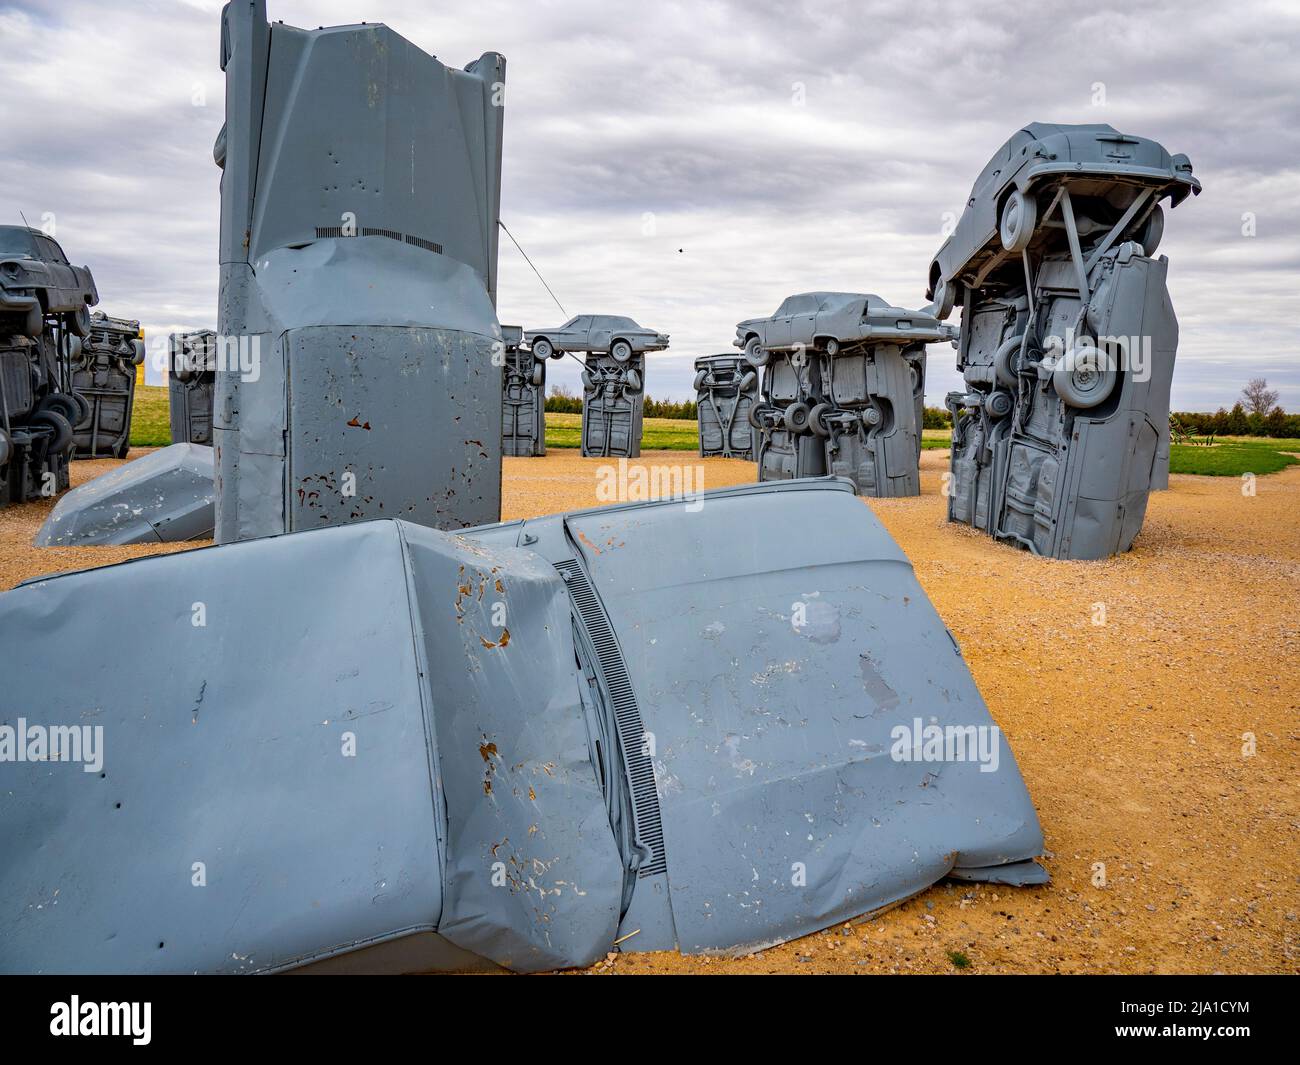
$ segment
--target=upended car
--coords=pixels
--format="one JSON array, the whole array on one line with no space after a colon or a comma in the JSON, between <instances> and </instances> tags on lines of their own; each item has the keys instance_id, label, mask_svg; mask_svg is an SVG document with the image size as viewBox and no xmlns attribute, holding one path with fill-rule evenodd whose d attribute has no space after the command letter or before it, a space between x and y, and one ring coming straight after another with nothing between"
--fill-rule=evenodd
<instances>
[{"instance_id":1,"label":"upended car","mask_svg":"<svg viewBox=\"0 0 1300 1065\"><path fill-rule=\"evenodd\" d=\"M561 358L567 352L584 352L594 354L608 354L618 362L626 363L636 354L667 349L670 336L641 326L629 317L606 315L577 315L560 327L525 331L525 337L537 359Z\"/></svg>"},{"instance_id":2,"label":"upended car","mask_svg":"<svg viewBox=\"0 0 1300 1065\"><path fill-rule=\"evenodd\" d=\"M1044 883L1042 831L1018 769L951 635L928 601L907 559L847 482L826 479L734 488L447 533L387 518L161 556L33 581L0 596L0 668L24 743L69 726L58 753L0 763L0 969L15 972L149 972L540 970L589 965L612 950L744 954L892 905L947 877L1011 884ZM126 601L147 641L103 641L102 622ZM95 677L93 713L87 713L86 677Z\"/></svg>"}]
</instances>

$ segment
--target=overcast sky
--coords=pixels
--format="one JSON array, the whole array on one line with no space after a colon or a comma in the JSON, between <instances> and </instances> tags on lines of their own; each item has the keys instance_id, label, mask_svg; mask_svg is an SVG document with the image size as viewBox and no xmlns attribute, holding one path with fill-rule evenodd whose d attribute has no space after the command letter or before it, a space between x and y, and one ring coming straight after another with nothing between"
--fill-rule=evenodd
<instances>
[{"instance_id":1,"label":"overcast sky","mask_svg":"<svg viewBox=\"0 0 1300 1065\"><path fill-rule=\"evenodd\" d=\"M623 313L673 336L669 352L651 356L646 389L654 396L687 397L694 356L730 350L736 321L769 313L791 292L820 289L875 292L896 304L918 307L946 212L959 212L978 171L1005 139L1026 122L1105 122L1188 155L1206 191L1167 214L1164 244L1181 332L1172 406L1185 410L1231 405L1248 377L1266 376L1290 411L1300 410L1300 224L1300 4L1164 2L900 3L713 2L430 3L425 0L269 0L269 16L302 27L379 20L456 67L491 49L508 57L502 216L570 313ZM55 217L58 238L73 261L91 265L107 312L142 320L150 336L216 324L218 175L210 150L223 119L218 0L0 0L0 80L6 96L0 134L0 203L6 223ZM501 240L499 319L534 329L564 318L510 242ZM958 382L950 346L930 347L930 403ZM576 366L551 363L553 382L576 383Z\"/></svg>"}]
</instances>

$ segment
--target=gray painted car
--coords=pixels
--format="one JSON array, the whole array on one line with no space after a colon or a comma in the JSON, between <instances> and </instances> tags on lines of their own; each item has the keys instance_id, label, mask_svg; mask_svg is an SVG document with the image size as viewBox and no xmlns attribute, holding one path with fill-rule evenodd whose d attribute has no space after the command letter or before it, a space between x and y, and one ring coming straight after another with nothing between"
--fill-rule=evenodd
<instances>
[{"instance_id":1,"label":"gray painted car","mask_svg":"<svg viewBox=\"0 0 1300 1065\"><path fill-rule=\"evenodd\" d=\"M758 434L750 419L750 413L758 399L760 383L758 370L742 355L724 353L696 358L694 365L696 370L695 384L700 457L712 456L753 460L758 446Z\"/></svg>"},{"instance_id":2,"label":"gray painted car","mask_svg":"<svg viewBox=\"0 0 1300 1065\"><path fill-rule=\"evenodd\" d=\"M546 363L523 346L523 329L517 326L501 325L504 351L502 425L502 446L504 455L518 457L537 457L545 455L545 397Z\"/></svg>"},{"instance_id":3,"label":"gray painted car","mask_svg":"<svg viewBox=\"0 0 1300 1065\"><path fill-rule=\"evenodd\" d=\"M218 337L239 347L239 369L224 354L217 373L213 437L217 464L217 539L223 542L387 515L454 529L498 519L500 511L502 367L497 355L502 340L495 310L505 59L489 51L460 71L445 65L382 23L308 29L268 22L264 0L240 0L223 10L221 59L226 78L226 125L213 151L222 168Z\"/></svg>"},{"instance_id":4,"label":"gray painted car","mask_svg":"<svg viewBox=\"0 0 1300 1065\"><path fill-rule=\"evenodd\" d=\"M954 421L948 517L1049 558L1096 559L1129 550L1142 525L1150 492L1165 480L1164 448L1179 328L1167 287L1168 259L1154 254L1164 228L1161 200L1177 204L1201 189L1185 156L1171 155L1155 141L1118 133L1109 126L1056 126L1032 124L1012 137L985 167L957 229L933 261L930 292L940 315L956 301L963 306L958 361L965 387L945 399Z\"/></svg>"},{"instance_id":5,"label":"gray painted car","mask_svg":"<svg viewBox=\"0 0 1300 1065\"><path fill-rule=\"evenodd\" d=\"M788 296L771 316L746 320L737 324L734 345L740 348L755 366L766 365L766 352L805 350L833 355L887 339L904 341L916 313L892 306L879 296L864 293L810 292Z\"/></svg>"},{"instance_id":6,"label":"gray painted car","mask_svg":"<svg viewBox=\"0 0 1300 1065\"><path fill-rule=\"evenodd\" d=\"M139 321L112 317L101 311L94 311L87 337L71 339L69 357L71 391L81 399L86 409L85 415L74 426L74 458L126 457L130 446L130 431L138 368L145 360L145 345Z\"/></svg>"},{"instance_id":7,"label":"gray painted car","mask_svg":"<svg viewBox=\"0 0 1300 1065\"><path fill-rule=\"evenodd\" d=\"M669 344L669 336L641 326L630 318L610 315L576 315L562 326L527 331L525 337L537 359L558 358L567 352L580 352L608 354L617 362L626 363L636 354L666 349Z\"/></svg>"},{"instance_id":8,"label":"gray painted car","mask_svg":"<svg viewBox=\"0 0 1300 1065\"><path fill-rule=\"evenodd\" d=\"M102 760L0 761L0 969L10 972L260 972L290 969L393 971L498 967L527 971L589 965L613 950L745 954L893 905L948 877L1008 884L1044 883L1043 838L1026 787L957 647L898 547L847 482L827 480L722 489L696 498L621 505L451 533L384 519L167 555L33 581L0 596L0 668L12 706L9 728L100 727ZM102 625L125 605L148 640L104 640ZM86 676L96 677L94 713L87 715Z\"/></svg>"},{"instance_id":9,"label":"gray painted car","mask_svg":"<svg viewBox=\"0 0 1300 1065\"><path fill-rule=\"evenodd\" d=\"M58 501L33 541L39 547L145 544L211 539L214 526L214 467L211 447L180 442L152 452L112 470L68 492Z\"/></svg>"},{"instance_id":10,"label":"gray painted car","mask_svg":"<svg viewBox=\"0 0 1300 1065\"><path fill-rule=\"evenodd\" d=\"M644 353L634 353L623 360L612 354L593 352L585 356L581 379L583 390L581 434L581 454L586 457L610 457L633 458L640 456L644 408L646 361ZM537 356L535 345L532 353Z\"/></svg>"},{"instance_id":11,"label":"gray painted car","mask_svg":"<svg viewBox=\"0 0 1300 1065\"><path fill-rule=\"evenodd\" d=\"M11 332L35 338L43 332L45 315L52 315L73 335L85 337L89 329L90 307L98 302L98 295L89 267L71 265L59 244L53 238L34 228L8 225L0 227L0 332Z\"/></svg>"},{"instance_id":12,"label":"gray painted car","mask_svg":"<svg viewBox=\"0 0 1300 1065\"><path fill-rule=\"evenodd\" d=\"M1150 191L1117 239L1140 242L1148 256L1154 255L1163 231L1163 213L1157 201L1167 197L1172 208L1202 188L1186 155L1171 155L1155 140L1123 134L1106 124L1070 125L1031 123L1015 133L995 154L977 178L960 220L931 263L926 294L943 320L960 304L968 288L980 289L1001 274L1021 272L1021 253L1064 243L1064 230L1040 225L1050 214L1047 197L1067 181L1076 200L1087 201L1087 236L1110 228L1145 189Z\"/></svg>"},{"instance_id":13,"label":"gray painted car","mask_svg":"<svg viewBox=\"0 0 1300 1065\"><path fill-rule=\"evenodd\" d=\"M216 333L212 330L199 330L193 332L169 335L168 379L170 432L173 443L185 442L211 446L216 374Z\"/></svg>"}]
</instances>

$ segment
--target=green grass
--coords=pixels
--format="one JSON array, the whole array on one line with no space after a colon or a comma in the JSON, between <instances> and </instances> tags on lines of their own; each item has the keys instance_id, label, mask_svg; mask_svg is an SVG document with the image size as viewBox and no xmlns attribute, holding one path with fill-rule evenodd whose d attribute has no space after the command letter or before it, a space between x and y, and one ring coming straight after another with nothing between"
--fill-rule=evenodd
<instances>
[{"instance_id":1,"label":"green grass","mask_svg":"<svg viewBox=\"0 0 1300 1065\"><path fill-rule=\"evenodd\" d=\"M642 450L675 450L698 451L698 427L695 421L655 418L646 418L643 422ZM581 414L548 412L546 416L546 447L560 449L569 448L576 449L581 447Z\"/></svg>"},{"instance_id":2,"label":"green grass","mask_svg":"<svg viewBox=\"0 0 1300 1065\"><path fill-rule=\"evenodd\" d=\"M963 952L954 950L950 950L945 953L952 965L959 970L969 968L971 964L969 957Z\"/></svg>"},{"instance_id":3,"label":"green grass","mask_svg":"<svg viewBox=\"0 0 1300 1065\"><path fill-rule=\"evenodd\" d=\"M171 441L169 414L168 388L160 386L138 386L135 394L130 433L130 445L137 447L158 447L170 445Z\"/></svg>"},{"instance_id":4,"label":"green grass","mask_svg":"<svg viewBox=\"0 0 1300 1065\"><path fill-rule=\"evenodd\" d=\"M1262 475L1274 473L1292 464L1300 463L1300 455L1288 454L1277 449L1277 444L1285 441L1267 441L1257 437L1248 443L1217 443L1210 447L1175 444L1171 446L1170 473L1235 477L1247 473Z\"/></svg>"}]
</instances>

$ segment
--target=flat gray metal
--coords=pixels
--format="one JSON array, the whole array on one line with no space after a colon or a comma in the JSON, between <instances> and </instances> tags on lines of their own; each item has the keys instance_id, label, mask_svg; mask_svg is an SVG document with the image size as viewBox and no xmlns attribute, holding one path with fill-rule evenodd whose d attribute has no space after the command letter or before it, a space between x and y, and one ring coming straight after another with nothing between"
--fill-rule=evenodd
<instances>
[{"instance_id":1,"label":"flat gray metal","mask_svg":"<svg viewBox=\"0 0 1300 1065\"><path fill-rule=\"evenodd\" d=\"M697 357L694 364L700 457L728 457L752 460L756 458L758 432L750 422L750 413L758 397L760 371L741 356L730 354Z\"/></svg>"},{"instance_id":2,"label":"flat gray metal","mask_svg":"<svg viewBox=\"0 0 1300 1065\"><path fill-rule=\"evenodd\" d=\"M530 350L522 345L523 331L519 326L502 326L504 361L502 410L502 449L505 456L536 457L545 455L545 398L546 360L536 358Z\"/></svg>"},{"instance_id":3,"label":"flat gray metal","mask_svg":"<svg viewBox=\"0 0 1300 1065\"><path fill-rule=\"evenodd\" d=\"M224 8L221 63L226 74L226 123L213 154L222 167L221 266L214 445L217 457L217 539L223 542L374 517L401 517L436 527L458 528L497 519L500 506L502 373L495 302L505 59L489 52L462 70L450 69L381 23L306 30L267 21L264 0L242 0ZM256 372L239 372L232 344Z\"/></svg>"},{"instance_id":4,"label":"flat gray metal","mask_svg":"<svg viewBox=\"0 0 1300 1065\"><path fill-rule=\"evenodd\" d=\"M1042 834L1021 777L955 645L898 548L845 481L827 479L719 490L688 500L623 505L451 533L386 519L193 551L32 581L0 596L0 664L9 698L0 726L30 732L60 725L102 725L102 762L0 761L0 969L15 972L256 972L310 966L328 970L409 971L499 966L524 971L591 964L613 948L745 953L890 905L946 877L1041 883ZM988 736L991 757L931 752L913 732L926 726ZM102 640L102 619L131 602L133 622L167 644ZM94 708L87 711L85 676L97 677ZM66 648L78 647L79 669L66 669Z\"/></svg>"},{"instance_id":5,"label":"flat gray metal","mask_svg":"<svg viewBox=\"0 0 1300 1065\"><path fill-rule=\"evenodd\" d=\"M1166 482L1169 396L1179 330L1166 283L1168 259L1153 256L1163 231L1162 198L1176 204L1201 189L1185 156L1171 156L1156 142L1119 133L1107 126L1033 126L1021 131L999 151L976 183L970 206L932 265L930 294L941 317L955 301L963 307L958 363L966 388L946 397L954 422L948 517L1046 557L1095 560L1129 549L1142 524L1150 491Z\"/></svg>"},{"instance_id":6,"label":"flat gray metal","mask_svg":"<svg viewBox=\"0 0 1300 1065\"><path fill-rule=\"evenodd\" d=\"M153 451L73 489L59 500L34 539L35 546L78 546L173 542L212 538L214 525L214 461L211 447L182 443Z\"/></svg>"},{"instance_id":7,"label":"flat gray metal","mask_svg":"<svg viewBox=\"0 0 1300 1065\"><path fill-rule=\"evenodd\" d=\"M169 335L168 377L170 430L173 443L191 443L211 446L216 373L216 333L212 330L199 330L194 332Z\"/></svg>"},{"instance_id":8,"label":"flat gray metal","mask_svg":"<svg viewBox=\"0 0 1300 1065\"><path fill-rule=\"evenodd\" d=\"M582 374L583 400L581 431L582 456L635 458L640 456L644 406L645 370L645 355L639 353L629 355L624 361L603 353L588 353L585 358L585 368Z\"/></svg>"},{"instance_id":9,"label":"flat gray metal","mask_svg":"<svg viewBox=\"0 0 1300 1065\"><path fill-rule=\"evenodd\" d=\"M74 426L74 458L127 457L137 372L146 357L139 321L110 317L100 310L92 313L89 334L84 338L72 338L70 354L71 390L85 401L86 413Z\"/></svg>"}]
</instances>

